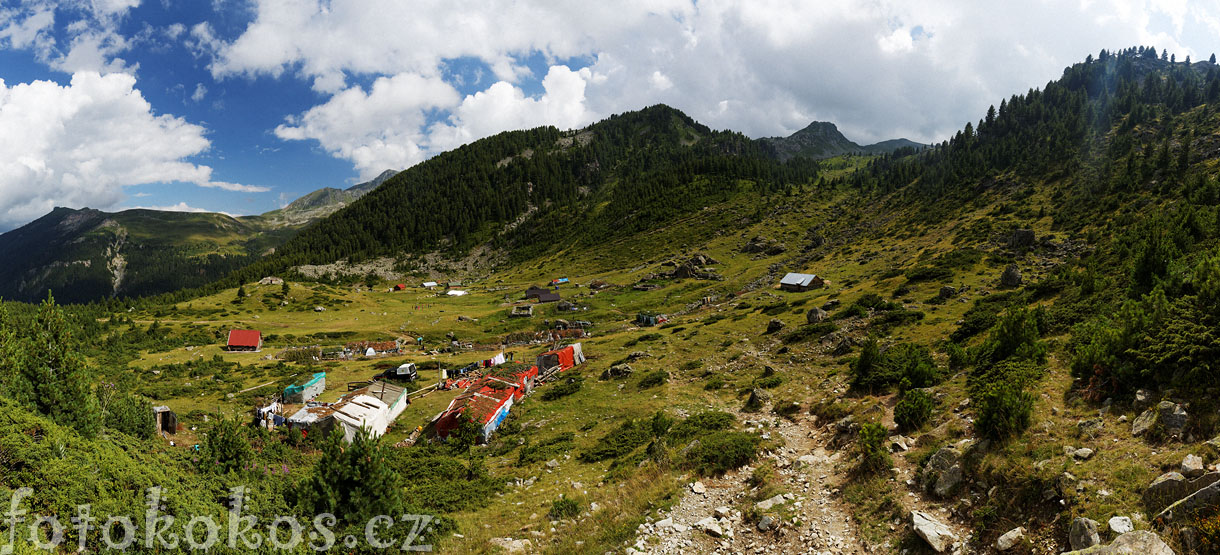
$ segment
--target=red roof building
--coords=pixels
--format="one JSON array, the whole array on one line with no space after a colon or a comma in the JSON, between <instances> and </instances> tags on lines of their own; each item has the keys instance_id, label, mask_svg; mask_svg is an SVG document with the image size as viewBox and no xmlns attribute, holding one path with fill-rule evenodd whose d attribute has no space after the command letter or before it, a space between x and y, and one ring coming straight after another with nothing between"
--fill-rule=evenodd
<instances>
[{"instance_id":1,"label":"red roof building","mask_svg":"<svg viewBox=\"0 0 1220 555\"><path fill-rule=\"evenodd\" d=\"M227 347L229 351L257 351L261 350L262 344L261 332L256 330L235 330L229 332Z\"/></svg>"},{"instance_id":2,"label":"red roof building","mask_svg":"<svg viewBox=\"0 0 1220 555\"><path fill-rule=\"evenodd\" d=\"M395 285L393 289L396 291L402 291L406 289L406 285L401 283Z\"/></svg>"}]
</instances>

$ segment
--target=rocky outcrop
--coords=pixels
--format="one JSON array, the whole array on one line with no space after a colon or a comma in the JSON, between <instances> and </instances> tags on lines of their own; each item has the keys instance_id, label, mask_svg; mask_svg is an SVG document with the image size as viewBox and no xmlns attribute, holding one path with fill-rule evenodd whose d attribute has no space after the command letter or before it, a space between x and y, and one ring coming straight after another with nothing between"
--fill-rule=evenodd
<instances>
[{"instance_id":1,"label":"rocky outcrop","mask_svg":"<svg viewBox=\"0 0 1220 555\"><path fill-rule=\"evenodd\" d=\"M912 511L911 515L912 521L912 528L918 536L924 540L933 550L939 553L949 550L958 539L949 527L931 515L920 511Z\"/></svg>"},{"instance_id":2,"label":"rocky outcrop","mask_svg":"<svg viewBox=\"0 0 1220 555\"><path fill-rule=\"evenodd\" d=\"M825 310L816 307L807 311L806 318L808 324L815 324L823 322L829 317L829 313Z\"/></svg>"},{"instance_id":3,"label":"rocky outcrop","mask_svg":"<svg viewBox=\"0 0 1220 555\"><path fill-rule=\"evenodd\" d=\"M952 298L956 296L958 292L956 288L951 286L946 285L941 287L938 294L938 298L945 300Z\"/></svg>"},{"instance_id":4,"label":"rocky outcrop","mask_svg":"<svg viewBox=\"0 0 1220 555\"><path fill-rule=\"evenodd\" d=\"M1099 545L1084 549L1066 553L1062 555L1175 555L1174 551L1154 533L1146 530L1123 533L1110 544L1105 546Z\"/></svg>"},{"instance_id":5,"label":"rocky outcrop","mask_svg":"<svg viewBox=\"0 0 1220 555\"><path fill-rule=\"evenodd\" d=\"M1146 488L1143 497L1143 501L1150 513L1156 513L1201 490L1220 482L1220 472L1207 473L1193 480L1189 480L1182 474L1178 472L1167 472L1156 479Z\"/></svg>"},{"instance_id":6,"label":"rocky outcrop","mask_svg":"<svg viewBox=\"0 0 1220 555\"><path fill-rule=\"evenodd\" d=\"M1011 288L1020 287L1023 282L1023 277L1018 267L1014 264L1008 265L1000 276L1000 282L1002 286Z\"/></svg>"},{"instance_id":7,"label":"rocky outcrop","mask_svg":"<svg viewBox=\"0 0 1220 555\"><path fill-rule=\"evenodd\" d=\"M1132 424L1132 435L1137 437L1146 434L1154 429L1166 438L1176 438L1180 437L1187 424L1188 414L1182 405L1168 401L1162 401L1153 408L1148 409L1135 418Z\"/></svg>"},{"instance_id":8,"label":"rocky outcrop","mask_svg":"<svg viewBox=\"0 0 1220 555\"><path fill-rule=\"evenodd\" d=\"M769 256L781 254L787 250L785 245L772 239L757 236L749 240L745 245L740 248L741 252L749 254L763 254Z\"/></svg>"},{"instance_id":9,"label":"rocky outcrop","mask_svg":"<svg viewBox=\"0 0 1220 555\"><path fill-rule=\"evenodd\" d=\"M1019 527L1009 531L997 538L995 545L996 550L1001 552L1010 550L1021 542L1024 538L1026 531L1024 527Z\"/></svg>"},{"instance_id":10,"label":"rocky outcrop","mask_svg":"<svg viewBox=\"0 0 1220 555\"><path fill-rule=\"evenodd\" d=\"M634 371L630 365L626 364L617 364L619 365L614 365L602 373L601 380L609 380L629 377Z\"/></svg>"},{"instance_id":11,"label":"rocky outcrop","mask_svg":"<svg viewBox=\"0 0 1220 555\"><path fill-rule=\"evenodd\" d=\"M768 323L766 330L766 334L771 334L777 332L785 327L784 322L778 319L771 319Z\"/></svg>"},{"instance_id":12,"label":"rocky outcrop","mask_svg":"<svg viewBox=\"0 0 1220 555\"><path fill-rule=\"evenodd\" d=\"M954 447L943 447L930 457L924 468L921 480L925 490L941 498L947 497L956 492L963 479L963 470L961 460L961 452Z\"/></svg>"},{"instance_id":13,"label":"rocky outcrop","mask_svg":"<svg viewBox=\"0 0 1220 555\"><path fill-rule=\"evenodd\" d=\"M1157 514L1156 519L1168 524L1183 521L1203 509L1213 509L1220 505L1220 482L1214 482L1173 503Z\"/></svg>"}]
</instances>

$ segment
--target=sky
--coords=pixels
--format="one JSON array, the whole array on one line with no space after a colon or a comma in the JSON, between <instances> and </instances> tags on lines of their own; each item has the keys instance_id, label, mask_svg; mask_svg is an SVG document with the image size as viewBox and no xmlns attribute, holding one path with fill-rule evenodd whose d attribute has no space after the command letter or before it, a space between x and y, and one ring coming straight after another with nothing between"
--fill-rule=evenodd
<instances>
[{"instance_id":1,"label":"sky","mask_svg":"<svg viewBox=\"0 0 1220 555\"><path fill-rule=\"evenodd\" d=\"M318 187L346 187L504 130L550 125L575 129L611 115L665 102L713 128L738 130L754 137L787 135L815 121L833 121L848 138L863 143L901 137L927 143L943 140L1005 97L1043 86L1089 54L1144 44L1198 60L1220 51L1220 2L1185 0L789 0L511 1L309 0L0 0L0 232L22 225L60 206L118 210L137 207L243 215L269 212Z\"/></svg>"}]
</instances>

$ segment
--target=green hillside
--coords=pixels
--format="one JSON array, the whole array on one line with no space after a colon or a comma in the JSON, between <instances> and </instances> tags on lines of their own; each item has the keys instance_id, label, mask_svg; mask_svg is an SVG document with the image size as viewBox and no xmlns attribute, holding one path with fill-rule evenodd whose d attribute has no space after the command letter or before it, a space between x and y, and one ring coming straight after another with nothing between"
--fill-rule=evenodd
<instances>
[{"instance_id":1,"label":"green hillside","mask_svg":"<svg viewBox=\"0 0 1220 555\"><path fill-rule=\"evenodd\" d=\"M28 503L50 511L88 500L139 515L144 507L132 492L169 479L170 505L183 514L217 512L229 484L256 487L256 515L336 513L347 532L378 511L433 515L439 520L424 536L440 552L825 552L930 553L933 548L912 523L916 512L942 524L960 553L992 552L999 536L1020 528L1015 553L1062 553L1091 518L1103 544L1115 539L1125 516L1144 541L1152 533L1178 552L1215 552L1220 509L1212 501L1161 512L1192 486L1178 471L1195 477L1220 460L1216 365L1220 312L1220 65L1174 63L1143 47L1091 56L1043 88L1012 96L941 144L884 155L778 161L767 143L711 129L660 105L568 133L546 128L500 134L419 164L293 238L274 254L205 288L163 297L62 308L8 303L0 317L0 416L0 475L7 490L89 472L115 486L39 488ZM383 438L342 448L335 440L236 425L283 388L325 370L327 403L387 368L416 362L425 387L448 371L505 351L526 362L556 343L533 339L561 321L593 324L581 345L589 360L519 400L486 445L432 441L431 422L462 390L435 391L416 398ZM452 265L444 281L462 281L463 297L407 283L362 274L261 286L258 276L302 264L400 258L440 250L455 258L489 246L508 252L501 264L469 272ZM394 340L409 345L400 355L314 361L312 354L352 342ZM577 311L537 303L533 318L510 317L527 287L569 277L557 290ZM183 423L172 445L146 430L149 404L169 405ZM262 330L262 353L222 351L228 329ZM823 288L793 293L776 287L785 272L816 273L830 282ZM641 328L640 312L666 314L669 322Z\"/></svg>"}]
</instances>

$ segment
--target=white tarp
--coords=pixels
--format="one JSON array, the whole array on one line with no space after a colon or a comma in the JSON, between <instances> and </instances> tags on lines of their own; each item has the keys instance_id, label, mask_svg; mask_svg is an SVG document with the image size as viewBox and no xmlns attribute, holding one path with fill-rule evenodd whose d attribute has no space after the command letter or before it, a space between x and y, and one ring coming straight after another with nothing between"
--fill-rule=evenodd
<instances>
[{"instance_id":1,"label":"white tarp","mask_svg":"<svg viewBox=\"0 0 1220 555\"><path fill-rule=\"evenodd\" d=\"M371 347L370 347L365 351L365 356L370 357L375 356L376 354L376 350Z\"/></svg>"},{"instance_id":2,"label":"white tarp","mask_svg":"<svg viewBox=\"0 0 1220 555\"><path fill-rule=\"evenodd\" d=\"M467 291L463 290L449 290L446 295L453 296L463 296L467 294Z\"/></svg>"}]
</instances>

